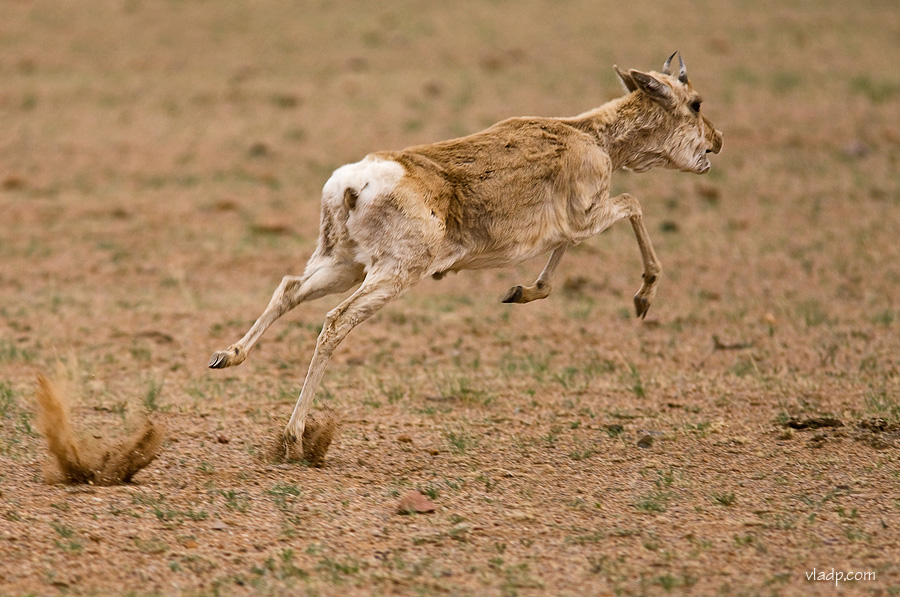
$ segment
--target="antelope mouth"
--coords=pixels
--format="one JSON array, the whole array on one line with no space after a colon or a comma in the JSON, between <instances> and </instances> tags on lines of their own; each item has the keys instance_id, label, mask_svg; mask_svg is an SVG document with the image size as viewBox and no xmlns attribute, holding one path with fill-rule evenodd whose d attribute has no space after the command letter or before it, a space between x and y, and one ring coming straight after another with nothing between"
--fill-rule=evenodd
<instances>
[{"instance_id":1,"label":"antelope mouth","mask_svg":"<svg viewBox=\"0 0 900 597\"><path fill-rule=\"evenodd\" d=\"M699 174L704 174L711 169L711 163L708 157L708 155L712 150L707 150L699 156L697 160L696 167L695 171Z\"/></svg>"}]
</instances>

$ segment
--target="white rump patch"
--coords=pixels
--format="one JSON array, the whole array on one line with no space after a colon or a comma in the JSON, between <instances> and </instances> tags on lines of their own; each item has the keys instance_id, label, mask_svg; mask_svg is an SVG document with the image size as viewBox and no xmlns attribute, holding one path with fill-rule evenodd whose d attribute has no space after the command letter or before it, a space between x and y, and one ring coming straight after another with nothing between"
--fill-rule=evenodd
<instances>
[{"instance_id":1,"label":"white rump patch","mask_svg":"<svg viewBox=\"0 0 900 597\"><path fill-rule=\"evenodd\" d=\"M345 190L349 188L353 190L361 203L369 203L376 197L390 194L406 171L399 163L370 155L358 162L345 165L335 170L323 188L323 200L333 204L342 202Z\"/></svg>"}]
</instances>

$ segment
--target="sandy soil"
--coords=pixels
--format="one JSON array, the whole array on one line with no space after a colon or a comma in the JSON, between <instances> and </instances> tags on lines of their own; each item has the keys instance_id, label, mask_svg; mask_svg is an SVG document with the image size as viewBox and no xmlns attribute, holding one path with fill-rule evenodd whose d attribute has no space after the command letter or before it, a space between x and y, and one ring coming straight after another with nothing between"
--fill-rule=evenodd
<instances>
[{"instance_id":1,"label":"sandy soil","mask_svg":"<svg viewBox=\"0 0 900 597\"><path fill-rule=\"evenodd\" d=\"M900 75L897 70L900 14L892 2L723 2L634 5L586 2L318 3L101 1L80 3L5 2L0 20L0 567L0 595L223 594L413 595L895 594L900 592L900 303ZM236 369L209 371L208 356L239 338L262 310L283 274L300 272L316 241L319 190L333 168L369 153L473 132L509 115L575 115L622 93L611 67L656 69L673 50L682 50L708 116L725 134L725 148L704 178L675 172L617 173L613 188L639 196L665 275L647 321L634 320L630 298L640 285L640 260L631 229L623 224L569 252L550 298L524 306L499 303L509 285L533 281L543 262L426 281L354 331L333 359L317 402L338 412L343 423L323 469L269 461L265 454L293 408L324 314L340 297L304 304L275 325L248 361ZM71 389L73 424L84 434L114 441L137 429L146 410L168 430L158 458L123 486L47 485L42 472L50 456L36 426L35 379L60 365ZM415 490L435 506L432 513L400 513L400 502ZM854 581L807 580L812 571L868 574Z\"/></svg>"}]
</instances>

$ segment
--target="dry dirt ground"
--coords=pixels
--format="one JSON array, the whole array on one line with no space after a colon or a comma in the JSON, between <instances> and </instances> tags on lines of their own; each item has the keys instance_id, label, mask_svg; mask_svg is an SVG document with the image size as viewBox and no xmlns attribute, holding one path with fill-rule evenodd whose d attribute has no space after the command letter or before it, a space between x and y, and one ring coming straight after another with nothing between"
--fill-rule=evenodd
<instances>
[{"instance_id":1,"label":"dry dirt ground","mask_svg":"<svg viewBox=\"0 0 900 597\"><path fill-rule=\"evenodd\" d=\"M892 1L630 3L499 1L442 3L171 1L5 1L0 9L0 594L368 595L897 594L900 590L900 166L900 12ZM371 152L471 133L509 115L574 115L622 93L611 65L656 70L671 51L682 50L708 116L725 134L725 148L706 177L667 171L617 175L614 187L638 195L666 273L647 322L634 320L630 298L640 284L640 259L630 227L623 224L569 252L550 298L524 306L498 302L510 285L533 281L543 262L428 280L358 328L336 354L317 402L338 411L344 422L323 469L268 461L265 452L291 412L324 315L339 296L301 306L278 323L240 368L210 372L207 359L245 333L284 274L300 272L315 243L320 188L333 168ZM45 485L46 446L35 425L34 381L40 372L68 381L74 421L87 435L121 437L148 411L168 430L160 456L127 486ZM398 515L398 503L415 490L435 504L434 513ZM867 574L850 582L806 579L814 572Z\"/></svg>"}]
</instances>

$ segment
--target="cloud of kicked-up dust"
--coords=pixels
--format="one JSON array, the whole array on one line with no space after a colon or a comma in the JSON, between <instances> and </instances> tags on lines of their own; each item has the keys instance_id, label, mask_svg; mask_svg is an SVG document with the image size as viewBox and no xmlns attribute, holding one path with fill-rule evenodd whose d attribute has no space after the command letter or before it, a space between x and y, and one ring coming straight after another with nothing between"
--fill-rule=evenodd
<instances>
[{"instance_id":1,"label":"cloud of kicked-up dust","mask_svg":"<svg viewBox=\"0 0 900 597\"><path fill-rule=\"evenodd\" d=\"M331 409L324 408L319 411L311 412L307 419L302 440L302 454L298 454L298 446L287 444L281 431L272 441L267 452L268 459L273 462L280 462L301 460L312 466L319 468L325 466L325 456L340 425L340 420Z\"/></svg>"},{"instance_id":2,"label":"cloud of kicked-up dust","mask_svg":"<svg viewBox=\"0 0 900 597\"><path fill-rule=\"evenodd\" d=\"M47 440L52 459L44 471L45 480L49 483L112 485L128 483L136 473L153 461L158 454L164 437L162 432L148 417L139 429L124 439L112 444L92 435L80 436L73 430L67 393L43 375L38 375L35 395L38 407L36 425Z\"/></svg>"}]
</instances>

